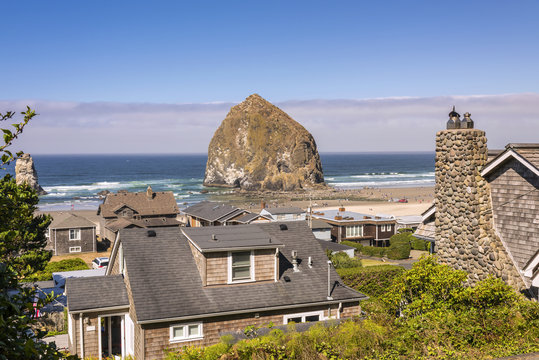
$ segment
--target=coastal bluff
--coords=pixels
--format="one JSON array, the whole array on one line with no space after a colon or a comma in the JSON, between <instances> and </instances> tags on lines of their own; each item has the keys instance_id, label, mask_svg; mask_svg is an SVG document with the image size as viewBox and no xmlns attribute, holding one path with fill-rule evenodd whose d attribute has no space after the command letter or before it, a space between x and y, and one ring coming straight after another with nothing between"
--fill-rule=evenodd
<instances>
[{"instance_id":1,"label":"coastal bluff","mask_svg":"<svg viewBox=\"0 0 539 360\"><path fill-rule=\"evenodd\" d=\"M207 165L203 185L237 188L245 190L258 190L291 191L325 186L320 158L314 138L303 126L294 120L286 113L257 94L252 94L241 103L232 108L215 133L209 144Z\"/></svg>"}]
</instances>

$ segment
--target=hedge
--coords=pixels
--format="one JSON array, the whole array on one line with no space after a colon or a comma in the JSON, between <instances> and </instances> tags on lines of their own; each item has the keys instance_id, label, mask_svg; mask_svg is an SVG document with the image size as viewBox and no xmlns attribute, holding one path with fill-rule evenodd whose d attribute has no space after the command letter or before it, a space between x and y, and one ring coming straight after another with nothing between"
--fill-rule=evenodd
<instances>
[{"instance_id":1,"label":"hedge","mask_svg":"<svg viewBox=\"0 0 539 360\"><path fill-rule=\"evenodd\" d=\"M386 265L382 265L380 266L373 266L361 268L353 268L337 269L337 271L344 283L346 285L371 297L378 297L384 294L392 283L394 278L406 270L400 266Z\"/></svg>"},{"instance_id":2,"label":"hedge","mask_svg":"<svg viewBox=\"0 0 539 360\"><path fill-rule=\"evenodd\" d=\"M57 272L69 271L78 270L84 270L89 269L88 265L82 259L78 258L73 258L71 259L66 259L56 262L49 262L43 271L39 271L33 274L29 277L23 280L26 281L41 281L52 280L52 273Z\"/></svg>"},{"instance_id":3,"label":"hedge","mask_svg":"<svg viewBox=\"0 0 539 360\"><path fill-rule=\"evenodd\" d=\"M415 237L413 237L413 239L411 241L411 247L414 251L415 250L429 251L430 247L430 242L429 242L425 240L419 239Z\"/></svg>"}]
</instances>

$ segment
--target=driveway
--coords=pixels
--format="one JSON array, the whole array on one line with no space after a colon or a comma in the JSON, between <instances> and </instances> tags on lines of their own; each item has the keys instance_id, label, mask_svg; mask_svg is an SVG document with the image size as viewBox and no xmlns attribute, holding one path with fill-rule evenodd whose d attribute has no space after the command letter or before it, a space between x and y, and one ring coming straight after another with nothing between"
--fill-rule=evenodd
<instances>
[{"instance_id":1,"label":"driveway","mask_svg":"<svg viewBox=\"0 0 539 360\"><path fill-rule=\"evenodd\" d=\"M61 334L63 335L59 335L47 337L43 339L46 343L52 343L52 342L56 343L56 347L61 350L68 350L68 334Z\"/></svg>"}]
</instances>

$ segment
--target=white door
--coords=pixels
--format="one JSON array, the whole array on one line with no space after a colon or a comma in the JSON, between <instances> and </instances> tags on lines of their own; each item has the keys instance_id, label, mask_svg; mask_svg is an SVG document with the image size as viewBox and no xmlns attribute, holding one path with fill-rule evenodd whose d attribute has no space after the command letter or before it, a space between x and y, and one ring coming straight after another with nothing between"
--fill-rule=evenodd
<instances>
[{"instance_id":1,"label":"white door","mask_svg":"<svg viewBox=\"0 0 539 360\"><path fill-rule=\"evenodd\" d=\"M132 320L130 318L129 314L125 314L125 351L126 356L133 355L134 355L134 324Z\"/></svg>"}]
</instances>

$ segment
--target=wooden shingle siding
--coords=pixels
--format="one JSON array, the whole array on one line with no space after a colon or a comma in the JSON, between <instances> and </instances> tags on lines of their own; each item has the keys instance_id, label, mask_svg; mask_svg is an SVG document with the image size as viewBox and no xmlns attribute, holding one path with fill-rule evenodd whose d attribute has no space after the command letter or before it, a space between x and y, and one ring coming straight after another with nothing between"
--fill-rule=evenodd
<instances>
[{"instance_id":1,"label":"wooden shingle siding","mask_svg":"<svg viewBox=\"0 0 539 360\"><path fill-rule=\"evenodd\" d=\"M338 304L334 304L330 306L318 306L267 312L242 314L230 316L205 319L201 320L203 324L203 332L204 338L200 340L170 343L170 325L182 324L179 322L162 323L149 325L143 325L145 337L145 360L154 359L163 359L166 355L165 349L173 350L182 348L184 346L207 346L215 344L219 342L221 337L224 333L237 332L242 332L248 326L253 325L257 327L267 326L271 323L276 326L283 325L284 315L308 312L319 311L323 311L326 318L329 313L328 309L331 308L331 316L335 316L338 308ZM361 309L358 303L351 303L342 305L341 319L359 315ZM193 320L185 322L185 324L194 323L201 321Z\"/></svg>"},{"instance_id":2,"label":"wooden shingle siding","mask_svg":"<svg viewBox=\"0 0 539 360\"><path fill-rule=\"evenodd\" d=\"M257 250L254 252L255 258L255 281L261 281L274 280L275 276L275 249L265 249L263 250Z\"/></svg>"},{"instance_id":3,"label":"wooden shingle siding","mask_svg":"<svg viewBox=\"0 0 539 360\"><path fill-rule=\"evenodd\" d=\"M537 250L537 239L539 239L539 220L538 216L539 196L539 178L518 161L512 159L497 169L489 178L490 183L493 209L493 218L495 227L517 264L521 269Z\"/></svg>"},{"instance_id":4,"label":"wooden shingle siding","mask_svg":"<svg viewBox=\"0 0 539 360\"><path fill-rule=\"evenodd\" d=\"M210 253L206 254L206 285L218 285L227 284L228 276L228 252L218 252L216 253Z\"/></svg>"},{"instance_id":5,"label":"wooden shingle siding","mask_svg":"<svg viewBox=\"0 0 539 360\"><path fill-rule=\"evenodd\" d=\"M205 256L197 249L195 247L190 241L189 244L192 253L202 281L204 287L205 285L206 287L206 271L207 261Z\"/></svg>"},{"instance_id":6,"label":"wooden shingle siding","mask_svg":"<svg viewBox=\"0 0 539 360\"><path fill-rule=\"evenodd\" d=\"M81 248L81 252L92 252L96 250L95 247L95 227L90 228L80 228L80 240L69 240L69 229L51 229L51 235L49 239L50 246L54 251L54 255L69 254L69 247L80 246Z\"/></svg>"}]
</instances>

